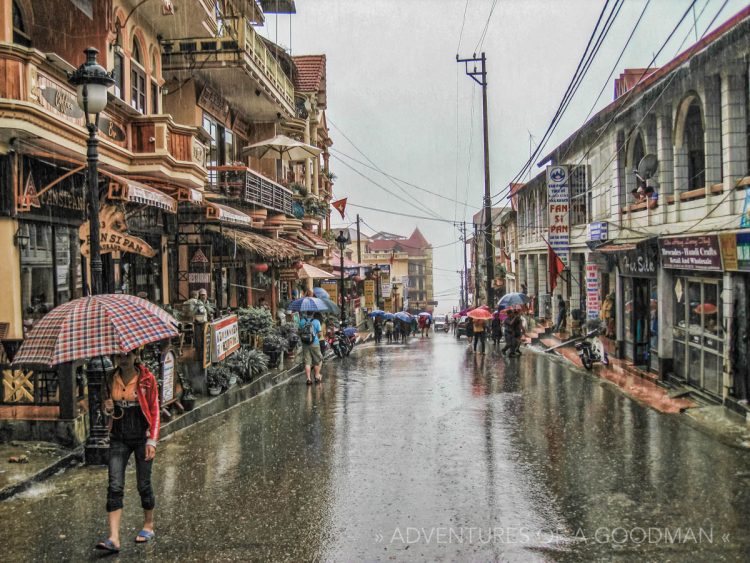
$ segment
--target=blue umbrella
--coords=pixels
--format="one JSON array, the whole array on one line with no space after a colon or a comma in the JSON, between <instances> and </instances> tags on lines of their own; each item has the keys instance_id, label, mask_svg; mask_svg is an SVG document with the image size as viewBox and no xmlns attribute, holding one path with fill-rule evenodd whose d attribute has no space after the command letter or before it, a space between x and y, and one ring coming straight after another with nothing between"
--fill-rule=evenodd
<instances>
[{"instance_id":1,"label":"blue umbrella","mask_svg":"<svg viewBox=\"0 0 750 563\"><path fill-rule=\"evenodd\" d=\"M528 302L528 298L525 294L521 293L508 293L501 298L498 304L498 308L502 309L518 305L523 305Z\"/></svg>"},{"instance_id":2,"label":"blue umbrella","mask_svg":"<svg viewBox=\"0 0 750 563\"><path fill-rule=\"evenodd\" d=\"M320 300L324 302L328 308L329 311L335 315L339 315L340 313L340 307L330 299L325 297L321 297Z\"/></svg>"},{"instance_id":3,"label":"blue umbrella","mask_svg":"<svg viewBox=\"0 0 750 563\"><path fill-rule=\"evenodd\" d=\"M385 313L383 316L385 320L390 320L394 319L394 314L392 313Z\"/></svg>"},{"instance_id":4,"label":"blue umbrella","mask_svg":"<svg viewBox=\"0 0 750 563\"><path fill-rule=\"evenodd\" d=\"M410 314L404 311L402 311L395 314L395 318L407 323L411 322L413 318Z\"/></svg>"},{"instance_id":5,"label":"blue umbrella","mask_svg":"<svg viewBox=\"0 0 750 563\"><path fill-rule=\"evenodd\" d=\"M322 299L324 298L326 299L330 299L330 296L326 290L320 287L314 287L313 290L314 297Z\"/></svg>"},{"instance_id":6,"label":"blue umbrella","mask_svg":"<svg viewBox=\"0 0 750 563\"><path fill-rule=\"evenodd\" d=\"M328 305L321 299L313 297L305 297L303 298L294 300L290 302L287 308L291 311L308 312L324 312L329 310Z\"/></svg>"},{"instance_id":7,"label":"blue umbrella","mask_svg":"<svg viewBox=\"0 0 750 563\"><path fill-rule=\"evenodd\" d=\"M384 311L380 310L373 310L369 315L369 316L374 317L383 316L387 314Z\"/></svg>"}]
</instances>

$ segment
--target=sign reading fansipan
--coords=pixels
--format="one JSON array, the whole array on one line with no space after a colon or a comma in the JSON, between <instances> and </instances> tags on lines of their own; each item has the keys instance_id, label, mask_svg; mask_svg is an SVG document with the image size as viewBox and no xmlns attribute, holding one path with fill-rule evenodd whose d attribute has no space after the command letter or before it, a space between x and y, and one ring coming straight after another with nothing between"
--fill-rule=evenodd
<instances>
[{"instance_id":1,"label":"sign reading fansipan","mask_svg":"<svg viewBox=\"0 0 750 563\"><path fill-rule=\"evenodd\" d=\"M549 220L548 225L548 243L560 258L567 268L569 263L570 231L570 195L569 170L567 166L557 165L549 165L547 169L548 211Z\"/></svg>"}]
</instances>

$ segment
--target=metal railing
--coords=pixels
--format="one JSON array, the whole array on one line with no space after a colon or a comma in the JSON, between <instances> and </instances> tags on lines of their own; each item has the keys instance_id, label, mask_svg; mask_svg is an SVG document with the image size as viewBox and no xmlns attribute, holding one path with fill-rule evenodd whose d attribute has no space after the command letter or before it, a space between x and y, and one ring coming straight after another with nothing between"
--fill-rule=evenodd
<instances>
[{"instance_id":1,"label":"metal railing","mask_svg":"<svg viewBox=\"0 0 750 563\"><path fill-rule=\"evenodd\" d=\"M268 179L251 169L243 166L209 166L210 176L208 190L249 205L259 205L271 210L277 211L292 216L292 205L293 199L292 192L286 188Z\"/></svg>"}]
</instances>

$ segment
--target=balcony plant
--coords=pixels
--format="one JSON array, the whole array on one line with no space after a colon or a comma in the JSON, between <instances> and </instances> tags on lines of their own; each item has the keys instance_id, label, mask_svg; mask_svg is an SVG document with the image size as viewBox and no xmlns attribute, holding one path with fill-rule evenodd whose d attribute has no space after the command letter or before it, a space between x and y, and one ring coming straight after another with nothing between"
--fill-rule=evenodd
<instances>
[{"instance_id":1,"label":"balcony plant","mask_svg":"<svg viewBox=\"0 0 750 563\"><path fill-rule=\"evenodd\" d=\"M304 198L308 196L308 189L303 185L297 183L293 183L289 185L289 189L292 191L295 198Z\"/></svg>"}]
</instances>

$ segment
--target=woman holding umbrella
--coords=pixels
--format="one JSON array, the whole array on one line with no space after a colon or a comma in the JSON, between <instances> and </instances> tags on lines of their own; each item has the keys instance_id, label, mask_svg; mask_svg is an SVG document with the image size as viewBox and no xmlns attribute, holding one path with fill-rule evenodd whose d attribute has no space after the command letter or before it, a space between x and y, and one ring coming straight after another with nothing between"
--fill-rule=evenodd
<instances>
[{"instance_id":1,"label":"woman holding umbrella","mask_svg":"<svg viewBox=\"0 0 750 563\"><path fill-rule=\"evenodd\" d=\"M106 508L108 515L109 537L96 545L97 549L113 552L119 551L120 545L119 530L123 507L125 472L131 453L135 458L137 486L144 514L144 524L135 539L135 543L146 543L154 539L154 511L155 501L151 478L152 466L160 429L160 416L158 398L158 387L155 377L139 359L135 350L117 355L117 367L109 384L108 395L104 402L105 413L111 417L109 465L109 475Z\"/></svg>"}]
</instances>

